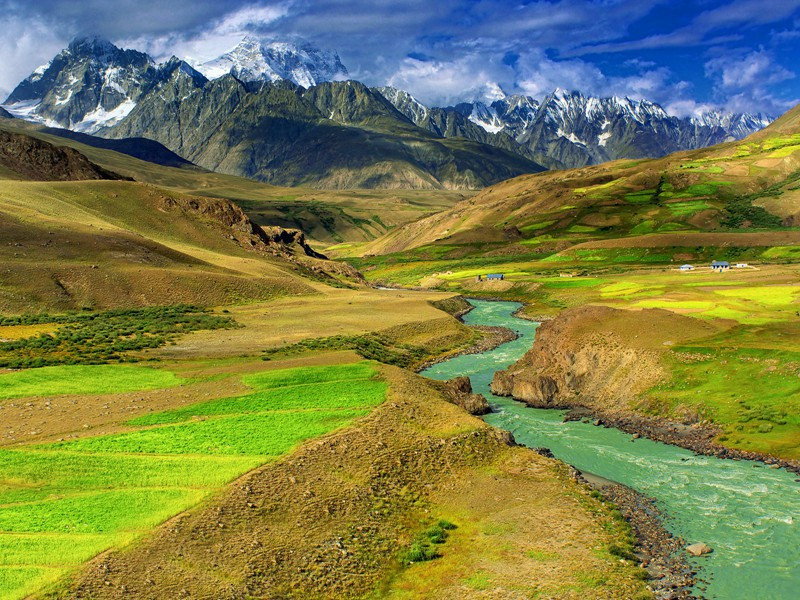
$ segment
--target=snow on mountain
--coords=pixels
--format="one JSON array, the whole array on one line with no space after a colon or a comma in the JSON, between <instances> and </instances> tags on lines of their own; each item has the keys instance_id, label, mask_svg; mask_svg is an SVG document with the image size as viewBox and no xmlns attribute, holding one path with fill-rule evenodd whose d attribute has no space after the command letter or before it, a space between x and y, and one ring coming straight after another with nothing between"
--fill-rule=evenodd
<instances>
[{"instance_id":1,"label":"snow on mountain","mask_svg":"<svg viewBox=\"0 0 800 600\"><path fill-rule=\"evenodd\" d=\"M659 105L647 100L635 100L625 97L602 98L583 95L579 92L557 88L540 102L531 97L518 95L500 97L489 104L479 101L461 104L443 109L425 108L429 111L458 112L489 135L490 144L492 136L503 135L509 136L533 155L534 160L551 168L577 167L622 158L658 157L676 151L702 147L733 139L740 139L768 125L773 119L761 114L706 113L693 119L671 116ZM422 125L423 120L400 108L402 95L395 92L386 97L416 123ZM415 114L425 115L418 107Z\"/></svg>"},{"instance_id":2,"label":"snow on mountain","mask_svg":"<svg viewBox=\"0 0 800 600\"><path fill-rule=\"evenodd\" d=\"M498 86L485 82L478 87L484 100L444 108L428 107L407 92L393 87L376 88L397 110L421 128L439 137L460 137L496 146L552 168L577 167L620 158L658 157L676 151L697 148L744 137L768 125L773 118L762 114L739 114L707 112L691 118L675 118L654 102L623 97L598 98L558 88L541 101L522 95L508 95ZM247 36L231 51L196 68L175 57L159 66L145 53L120 49L108 41L96 38L75 39L69 46L19 84L4 103L7 111L16 117L92 134L119 124L135 111L140 100L151 92L161 94L164 106L202 90L208 81L230 74L247 83L288 81L309 89L325 82L346 79L349 74L336 53L321 50L306 42L282 42Z\"/></svg>"},{"instance_id":3,"label":"snow on mountain","mask_svg":"<svg viewBox=\"0 0 800 600\"><path fill-rule=\"evenodd\" d=\"M482 128L489 133L498 133L504 129L505 125L499 117L495 108L491 106L488 106L481 102L477 102L473 104L473 109L469 116L469 120Z\"/></svg>"},{"instance_id":4,"label":"snow on mountain","mask_svg":"<svg viewBox=\"0 0 800 600\"><path fill-rule=\"evenodd\" d=\"M145 54L134 50L122 50L106 40L95 38L80 38L75 40L48 63L39 67L12 92L5 103L6 110L18 117L53 126L65 127L78 131L90 133L119 122L132 110L140 93L156 75L157 71L152 59Z\"/></svg>"},{"instance_id":5,"label":"snow on mountain","mask_svg":"<svg viewBox=\"0 0 800 600\"><path fill-rule=\"evenodd\" d=\"M210 79L216 79L230 73L244 82L288 80L306 88L328 81L345 80L348 76L348 72L335 52L323 51L307 42L293 43L262 40L252 36L247 36L231 51L215 59L199 65L197 69Z\"/></svg>"},{"instance_id":6,"label":"snow on mountain","mask_svg":"<svg viewBox=\"0 0 800 600\"><path fill-rule=\"evenodd\" d=\"M412 95L404 90L389 86L374 88L389 101L398 111L417 124L421 123L429 114L429 109Z\"/></svg>"}]
</instances>

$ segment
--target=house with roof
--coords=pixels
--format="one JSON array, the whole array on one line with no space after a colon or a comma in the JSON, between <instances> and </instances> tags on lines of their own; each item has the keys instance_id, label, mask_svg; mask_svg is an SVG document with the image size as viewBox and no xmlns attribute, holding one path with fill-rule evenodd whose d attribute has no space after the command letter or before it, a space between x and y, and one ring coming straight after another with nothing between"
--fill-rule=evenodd
<instances>
[{"instance_id":1,"label":"house with roof","mask_svg":"<svg viewBox=\"0 0 800 600\"><path fill-rule=\"evenodd\" d=\"M720 261L714 260L711 264L711 269L718 272L725 271L730 269L730 263L726 261Z\"/></svg>"},{"instance_id":2,"label":"house with roof","mask_svg":"<svg viewBox=\"0 0 800 600\"><path fill-rule=\"evenodd\" d=\"M684 264L679 267L680 272L681 271L692 271L696 268L692 265L688 264Z\"/></svg>"},{"instance_id":3,"label":"house with roof","mask_svg":"<svg viewBox=\"0 0 800 600\"><path fill-rule=\"evenodd\" d=\"M504 274L496 273L492 274L487 274L486 277L487 280L504 280Z\"/></svg>"}]
</instances>

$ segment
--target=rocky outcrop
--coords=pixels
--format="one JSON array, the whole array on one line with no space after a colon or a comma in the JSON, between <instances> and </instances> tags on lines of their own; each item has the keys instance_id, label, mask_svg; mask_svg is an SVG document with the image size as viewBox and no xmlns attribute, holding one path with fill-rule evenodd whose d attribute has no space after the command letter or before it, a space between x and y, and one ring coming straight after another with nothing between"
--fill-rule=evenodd
<instances>
[{"instance_id":1,"label":"rocky outcrop","mask_svg":"<svg viewBox=\"0 0 800 600\"><path fill-rule=\"evenodd\" d=\"M491 411L488 402L484 396L473 393L470 379L466 376L461 376L450 380L442 382L434 382L434 385L442 392L444 397L453 404L457 405L473 415L482 415L487 414Z\"/></svg>"},{"instance_id":2,"label":"rocky outcrop","mask_svg":"<svg viewBox=\"0 0 800 600\"><path fill-rule=\"evenodd\" d=\"M95 165L79 152L71 148L59 147L33 137L19 133L0 131L0 165L16 173L23 178L38 181L71 181L82 180L125 179L119 175Z\"/></svg>"},{"instance_id":3,"label":"rocky outcrop","mask_svg":"<svg viewBox=\"0 0 800 600\"><path fill-rule=\"evenodd\" d=\"M706 421L690 406L676 407L667 415L652 416L639 409L647 405L647 391L668 379L669 373L662 355L674 345L709 336L719 330L713 324L660 309L633 311L597 306L584 306L565 311L556 318L541 325L532 348L514 365L495 374L491 387L493 394L515 398L533 407L568 409L567 420L592 419L596 425L614 427L628 433L686 448L698 453L726 458L761 461L800 473L800 462L749 451L728 448L715 441L720 431L712 422Z\"/></svg>"},{"instance_id":4,"label":"rocky outcrop","mask_svg":"<svg viewBox=\"0 0 800 600\"><path fill-rule=\"evenodd\" d=\"M331 281L342 278L358 283L364 283L363 276L355 269L346 263L331 261L324 255L315 251L308 243L302 231L274 226L262 227L252 221L236 203L225 199L187 196L162 196L158 198L157 209L165 211L176 210L206 218L219 226L222 234L246 249L275 255L295 265L312 277L316 275Z\"/></svg>"},{"instance_id":5,"label":"rocky outcrop","mask_svg":"<svg viewBox=\"0 0 800 600\"><path fill-rule=\"evenodd\" d=\"M697 557L709 554L714 551L711 547L704 543L696 543L686 547L687 552L693 556Z\"/></svg>"},{"instance_id":6,"label":"rocky outcrop","mask_svg":"<svg viewBox=\"0 0 800 600\"><path fill-rule=\"evenodd\" d=\"M513 397L537 408L570 408L577 405L600 409L613 413L625 412L637 396L657 383L665 375L657 353L645 347L629 347L609 325L624 316L618 309L589 306L568 311L558 318L542 324L538 331L533 348L517 363L508 369L497 373L492 383L492 390L495 394ZM670 318L665 311L654 311L651 316L658 321Z\"/></svg>"}]
</instances>

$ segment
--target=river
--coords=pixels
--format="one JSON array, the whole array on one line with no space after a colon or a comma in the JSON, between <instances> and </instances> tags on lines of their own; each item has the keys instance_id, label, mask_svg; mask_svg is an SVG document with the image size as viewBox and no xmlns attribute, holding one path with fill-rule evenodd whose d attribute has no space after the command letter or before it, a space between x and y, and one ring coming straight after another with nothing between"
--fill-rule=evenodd
<instances>
[{"instance_id":1,"label":"river","mask_svg":"<svg viewBox=\"0 0 800 600\"><path fill-rule=\"evenodd\" d=\"M489 401L493 412L483 418L492 425L512 432L517 442L530 447L547 447L559 459L577 468L626 485L656 500L665 517L664 527L690 543L705 542L715 550L712 554L691 560L699 570L698 596L717 599L780 600L800 598L800 490L795 475L782 469L771 469L760 463L699 456L685 449L631 436L613 428L597 427L587 422L563 422L564 411L533 409L511 399L492 395L489 386L494 373L514 363L531 347L538 324L514 317L512 313L520 307L518 303L478 301L470 301L476 307L463 318L468 325L502 326L518 331L520 338L483 354L459 356L428 368L422 374L430 378L443 380L462 375L470 376L475 393L483 394Z\"/></svg>"}]
</instances>

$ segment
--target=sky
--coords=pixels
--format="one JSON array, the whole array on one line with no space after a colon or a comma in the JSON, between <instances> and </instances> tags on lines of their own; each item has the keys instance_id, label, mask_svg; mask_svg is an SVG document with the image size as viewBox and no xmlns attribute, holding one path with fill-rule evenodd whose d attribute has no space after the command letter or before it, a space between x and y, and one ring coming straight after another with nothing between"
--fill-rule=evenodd
<instances>
[{"instance_id":1,"label":"sky","mask_svg":"<svg viewBox=\"0 0 800 600\"><path fill-rule=\"evenodd\" d=\"M246 33L280 41L300 37L338 53L353 77L369 85L392 85L407 90L428 105L448 105L463 101L495 99L499 94L525 94L540 98L558 87L578 90L586 94L651 99L680 117L715 108L777 115L800 102L800 0L534 0L285 0L277 2L238 0L0 0L0 96L5 97L20 81L78 36L93 35L106 38L120 46L145 51L160 61L174 54L196 65L232 49Z\"/></svg>"}]
</instances>

